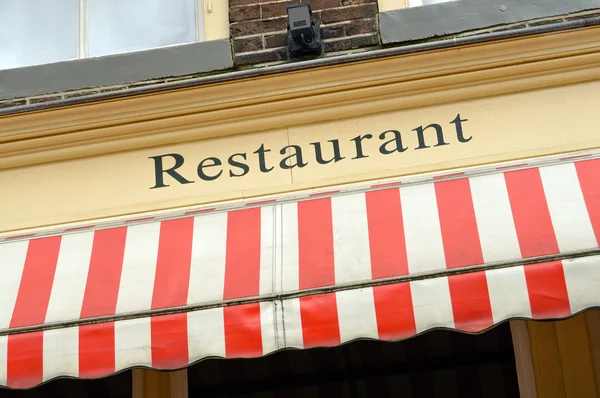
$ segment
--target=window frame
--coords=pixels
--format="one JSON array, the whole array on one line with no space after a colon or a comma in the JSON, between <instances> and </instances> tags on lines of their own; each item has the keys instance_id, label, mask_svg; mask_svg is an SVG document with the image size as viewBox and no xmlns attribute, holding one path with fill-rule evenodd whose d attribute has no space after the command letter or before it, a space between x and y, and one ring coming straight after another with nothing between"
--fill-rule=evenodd
<instances>
[{"instance_id":1,"label":"window frame","mask_svg":"<svg viewBox=\"0 0 600 398\"><path fill-rule=\"evenodd\" d=\"M114 53L109 55L125 55L141 51L146 51L179 45L193 44L206 41L229 38L228 0L194 0L196 29L195 40L187 43L179 43L162 46L152 47L132 51ZM74 57L55 60L51 62L31 63L19 63L7 68L0 68L0 70L20 68L43 65L59 62L66 62L90 58L89 51L88 14L89 0L77 0L77 30L76 34L77 46Z\"/></svg>"},{"instance_id":2,"label":"window frame","mask_svg":"<svg viewBox=\"0 0 600 398\"><path fill-rule=\"evenodd\" d=\"M397 9L410 8L414 7L423 6L422 0L379 0L379 11L382 12L391 11Z\"/></svg>"},{"instance_id":3,"label":"window frame","mask_svg":"<svg viewBox=\"0 0 600 398\"><path fill-rule=\"evenodd\" d=\"M433 4L423 4L423 0L405 0L406 4L407 4L407 8L414 7L422 6L426 6L443 3L454 1L456 0L443 0Z\"/></svg>"}]
</instances>

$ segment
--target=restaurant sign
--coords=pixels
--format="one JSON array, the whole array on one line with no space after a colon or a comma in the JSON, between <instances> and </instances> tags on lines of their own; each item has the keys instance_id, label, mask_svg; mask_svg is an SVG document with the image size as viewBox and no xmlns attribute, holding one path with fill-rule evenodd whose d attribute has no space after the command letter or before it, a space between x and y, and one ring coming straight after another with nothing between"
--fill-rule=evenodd
<instances>
[{"instance_id":1,"label":"restaurant sign","mask_svg":"<svg viewBox=\"0 0 600 398\"><path fill-rule=\"evenodd\" d=\"M212 181L227 175L231 178L242 178L250 172L251 167L258 169L262 173L269 173L276 167L285 170L306 167L311 162L322 165L377 156L399 155L409 150L420 150L449 145L453 143L468 143L473 137L465 133L465 123L469 120L458 114L449 123L451 129L448 135L447 127L437 123L414 127L412 134L416 139L416 146L410 147L406 145L405 132L393 129L374 134L370 133L360 134L349 139L352 144L352 151L342 152L339 139L329 139L325 145L322 141L310 142L308 147L292 144L276 150L281 156L280 160L269 164L266 154L275 150L267 146L263 143L249 155L247 152L239 152L229 155L226 160L213 156L206 157L198 162L195 175L191 176L179 170L187 160L181 153L170 153L149 157L154 163L154 184L150 189L163 188L175 184L191 184L199 180ZM376 141L377 151L366 151L364 142Z\"/></svg>"}]
</instances>

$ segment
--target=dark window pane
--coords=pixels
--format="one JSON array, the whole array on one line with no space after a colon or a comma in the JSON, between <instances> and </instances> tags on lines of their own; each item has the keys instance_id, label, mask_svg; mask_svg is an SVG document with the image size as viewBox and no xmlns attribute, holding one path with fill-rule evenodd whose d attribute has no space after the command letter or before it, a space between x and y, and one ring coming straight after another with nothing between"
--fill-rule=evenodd
<instances>
[{"instance_id":1,"label":"dark window pane","mask_svg":"<svg viewBox=\"0 0 600 398\"><path fill-rule=\"evenodd\" d=\"M188 369L189 396L218 397L243 397L278 396L312 397L317 396L340 397L365 396L377 398L385 396L419 398L447 396L508 398L518 396L516 368L509 325L505 323L479 335L471 335L458 332L436 330L408 340L397 342L386 342L367 340L356 341L339 347L304 350L290 350L276 353L262 358L237 360L211 359L199 362Z\"/></svg>"},{"instance_id":2,"label":"dark window pane","mask_svg":"<svg viewBox=\"0 0 600 398\"><path fill-rule=\"evenodd\" d=\"M0 389L0 398L60 398L67 397L90 398L131 398L132 394L132 375L131 371L126 371L121 373L100 379L88 380L66 379L56 379L45 384L29 390L12 390Z\"/></svg>"}]
</instances>

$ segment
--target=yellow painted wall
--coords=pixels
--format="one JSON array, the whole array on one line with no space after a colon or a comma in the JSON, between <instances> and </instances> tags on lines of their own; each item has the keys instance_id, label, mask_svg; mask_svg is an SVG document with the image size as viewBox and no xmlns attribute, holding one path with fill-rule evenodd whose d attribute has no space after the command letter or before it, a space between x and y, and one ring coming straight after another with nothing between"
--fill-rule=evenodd
<instances>
[{"instance_id":1,"label":"yellow painted wall","mask_svg":"<svg viewBox=\"0 0 600 398\"><path fill-rule=\"evenodd\" d=\"M81 221L245 198L344 183L361 181L588 149L600 148L600 95L600 81L583 83L413 109L381 113L295 126L256 133L205 140L0 171L0 233ZM227 166L220 178L213 181L201 181L196 174L197 163L208 156L218 157L225 163L230 154L246 151L251 169L247 175L237 178L229 177ZM168 177L164 180L172 186L154 189L154 164L148 157L178 152L186 159L179 172L196 183L180 185ZM273 151L267 153L267 162L276 165L283 156L277 152L289 143L302 146L306 167L287 170L276 167L269 173L260 173L256 155L252 154L262 143ZM399 130L408 151L384 156L377 151L381 141L375 137L389 128ZM326 141L339 138L344 161L324 165L317 164L310 142L321 142L328 158L332 149ZM435 147L434 132L427 130L426 139L431 148L415 150L418 135L411 129L437 122L444 128L444 136L449 145ZM458 143L454 125L448 124L458 113L467 121L463 123L465 137L474 137L467 143ZM355 144L349 139L368 132L375 138L363 141L364 152L369 158L355 159Z\"/></svg>"}]
</instances>

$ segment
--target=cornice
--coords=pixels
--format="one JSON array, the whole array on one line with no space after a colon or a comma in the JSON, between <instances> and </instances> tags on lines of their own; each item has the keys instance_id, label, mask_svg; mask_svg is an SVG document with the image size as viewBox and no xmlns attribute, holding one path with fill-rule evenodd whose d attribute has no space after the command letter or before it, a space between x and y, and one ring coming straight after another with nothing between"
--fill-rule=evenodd
<instances>
[{"instance_id":1,"label":"cornice","mask_svg":"<svg viewBox=\"0 0 600 398\"><path fill-rule=\"evenodd\" d=\"M0 169L4 169L217 137L226 136L340 118L430 105L582 82L600 79L600 26L472 45L315 68L240 80L129 97L0 117Z\"/></svg>"}]
</instances>

